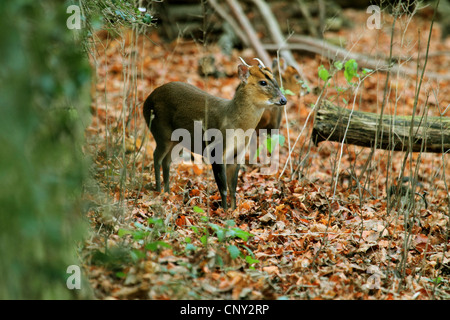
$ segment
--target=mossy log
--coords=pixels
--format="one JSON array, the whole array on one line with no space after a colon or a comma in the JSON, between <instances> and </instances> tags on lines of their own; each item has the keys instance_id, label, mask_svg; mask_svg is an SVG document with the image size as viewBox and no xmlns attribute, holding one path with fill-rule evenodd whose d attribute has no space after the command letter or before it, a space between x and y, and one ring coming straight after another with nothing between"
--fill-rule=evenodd
<instances>
[{"instance_id":1,"label":"mossy log","mask_svg":"<svg viewBox=\"0 0 450 320\"><path fill-rule=\"evenodd\" d=\"M328 101L324 101L316 112L313 129L312 136L313 141L316 145L322 141L333 141L367 147L375 147L381 149L399 151L408 151L409 140L411 143L411 152L423 152L442 153L450 150L450 117L429 117L415 116L413 121L412 116L401 116L383 115L380 125L380 115L374 113L354 111L336 106ZM412 134L412 139L410 139L411 125L413 125Z\"/></svg>"}]
</instances>

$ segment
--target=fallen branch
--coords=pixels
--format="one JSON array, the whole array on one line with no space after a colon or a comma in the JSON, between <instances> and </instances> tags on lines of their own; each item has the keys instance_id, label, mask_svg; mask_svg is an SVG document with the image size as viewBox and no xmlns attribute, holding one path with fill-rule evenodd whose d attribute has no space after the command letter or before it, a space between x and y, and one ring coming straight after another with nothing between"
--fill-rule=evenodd
<instances>
[{"instance_id":1,"label":"fallen branch","mask_svg":"<svg viewBox=\"0 0 450 320\"><path fill-rule=\"evenodd\" d=\"M254 29L239 4L236 0L226 0L232 12L235 17L239 22L247 36L251 45L255 51L259 59L261 59L266 66L271 66L271 61L270 57L267 52L262 45Z\"/></svg>"},{"instance_id":2,"label":"fallen branch","mask_svg":"<svg viewBox=\"0 0 450 320\"><path fill-rule=\"evenodd\" d=\"M220 16L230 25L234 32L242 42L245 46L249 46L250 42L246 35L241 29L235 20L218 4L216 0L208 0L211 6L217 13Z\"/></svg>"},{"instance_id":3,"label":"fallen branch","mask_svg":"<svg viewBox=\"0 0 450 320\"><path fill-rule=\"evenodd\" d=\"M380 124L380 116L377 114L358 111L354 111L350 119L351 110L339 107L334 105L328 101L323 101L316 113L312 136L312 140L316 145L323 141L332 141L366 147L374 147L375 141L377 141L376 148L397 151L407 151L412 117L406 116L396 116L384 115ZM427 152L438 153L450 151L450 117L433 117L421 118L415 117L413 124L413 132L411 152ZM347 127L348 126L345 141L342 141ZM378 140L375 139L378 131L379 133ZM377 132L379 125L381 126Z\"/></svg>"},{"instance_id":4,"label":"fallen branch","mask_svg":"<svg viewBox=\"0 0 450 320\"><path fill-rule=\"evenodd\" d=\"M291 43L287 43L280 47L276 44L267 44L263 46L267 50L301 50L321 55L329 59L342 61L352 59L358 62L359 66L375 70L384 71L390 70L392 73L396 73L410 75L417 75L417 70L414 68L409 68L393 63L389 64L387 60L377 59L359 53L351 52L338 46L329 43L323 40L311 38L306 36L295 35L290 38ZM441 74L433 72L428 72L424 75L430 79L443 80L450 80L450 74Z\"/></svg>"},{"instance_id":5,"label":"fallen branch","mask_svg":"<svg viewBox=\"0 0 450 320\"><path fill-rule=\"evenodd\" d=\"M272 39L278 47L282 47L286 42L286 41L278 23L271 10L268 4L263 0L253 0L254 3L258 8L265 22L268 31ZM302 78L305 79L304 75L301 69L290 50L284 50L280 55L284 58L288 65L293 66L299 73Z\"/></svg>"}]
</instances>

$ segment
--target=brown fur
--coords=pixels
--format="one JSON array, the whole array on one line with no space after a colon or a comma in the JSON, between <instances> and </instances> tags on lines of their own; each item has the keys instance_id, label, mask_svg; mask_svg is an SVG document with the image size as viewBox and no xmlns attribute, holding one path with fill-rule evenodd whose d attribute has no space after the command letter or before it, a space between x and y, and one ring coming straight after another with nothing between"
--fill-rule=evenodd
<instances>
[{"instance_id":1,"label":"brown fur","mask_svg":"<svg viewBox=\"0 0 450 320\"><path fill-rule=\"evenodd\" d=\"M169 193L169 170L171 159L171 151L178 142L171 141L172 132L177 129L183 128L189 131L192 139L190 146L194 146L194 121L202 121L204 129L217 129L221 131L223 137L226 138L226 129L254 129L258 123L266 107L270 104L278 104L279 106L286 103L286 99L281 92L269 69L256 66L248 67L240 65L238 69L241 81L232 100L215 97L189 84L180 82L171 82L155 89L145 101L143 111L144 117L156 141L156 148L154 152L154 159L156 186L157 191L161 191L160 172L160 167L163 166L164 190ZM231 194L231 204L234 209L237 200L235 194L239 164L215 165L213 164L213 170L222 198L222 206L226 209L227 184ZM266 85L262 86L260 81L266 81Z\"/></svg>"},{"instance_id":2,"label":"brown fur","mask_svg":"<svg viewBox=\"0 0 450 320\"><path fill-rule=\"evenodd\" d=\"M293 94L298 96L301 90L300 77L299 73L294 67L286 65L283 59L281 59L280 68L278 67L276 60L274 60L273 67L273 75L276 80L282 85L285 90L290 90ZM269 130L274 129L279 129L281 121L282 115L282 108L267 108L264 112L256 128L257 132L260 129L265 129ZM281 80L279 77L279 68L281 70Z\"/></svg>"}]
</instances>

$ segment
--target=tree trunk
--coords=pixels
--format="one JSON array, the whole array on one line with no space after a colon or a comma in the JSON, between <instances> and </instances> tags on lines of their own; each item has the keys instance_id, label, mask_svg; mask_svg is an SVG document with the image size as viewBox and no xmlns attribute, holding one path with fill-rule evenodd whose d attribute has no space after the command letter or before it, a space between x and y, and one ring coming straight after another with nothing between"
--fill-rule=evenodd
<instances>
[{"instance_id":1,"label":"tree trunk","mask_svg":"<svg viewBox=\"0 0 450 320\"><path fill-rule=\"evenodd\" d=\"M377 114L358 111L354 111L336 106L328 101L324 101L316 112L312 136L313 141L316 145L322 141L327 140L367 147L373 147L376 140L376 148L388 150L401 151L408 151L408 145L411 140L411 152L427 152L442 153L450 150L450 117L427 117L415 116L414 120L409 116L396 116L384 115L381 122L381 127L379 127L381 117ZM413 122L413 135L410 140L411 124Z\"/></svg>"}]
</instances>

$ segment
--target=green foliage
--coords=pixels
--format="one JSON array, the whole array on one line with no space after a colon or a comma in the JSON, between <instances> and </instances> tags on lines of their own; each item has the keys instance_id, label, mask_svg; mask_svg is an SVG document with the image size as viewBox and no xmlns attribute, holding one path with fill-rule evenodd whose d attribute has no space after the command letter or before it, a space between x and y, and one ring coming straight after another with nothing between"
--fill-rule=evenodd
<instances>
[{"instance_id":1,"label":"green foliage","mask_svg":"<svg viewBox=\"0 0 450 320\"><path fill-rule=\"evenodd\" d=\"M204 210L198 207L199 206L194 206L193 209L194 212L200 213L204 213Z\"/></svg>"},{"instance_id":2,"label":"green foliage","mask_svg":"<svg viewBox=\"0 0 450 320\"><path fill-rule=\"evenodd\" d=\"M323 81L327 81L330 77L330 75L327 69L322 65L320 66L319 66L318 70L318 74L319 78L323 80Z\"/></svg>"},{"instance_id":3,"label":"green foliage","mask_svg":"<svg viewBox=\"0 0 450 320\"><path fill-rule=\"evenodd\" d=\"M309 86L307 82L302 80L298 81L299 84L300 82L302 89L305 89L307 93L310 93L312 90Z\"/></svg>"},{"instance_id":4,"label":"green foliage","mask_svg":"<svg viewBox=\"0 0 450 320\"><path fill-rule=\"evenodd\" d=\"M281 90L282 94L285 95L289 95L293 96L295 95L291 90L287 89L286 89L282 87Z\"/></svg>"},{"instance_id":5,"label":"green foliage","mask_svg":"<svg viewBox=\"0 0 450 320\"><path fill-rule=\"evenodd\" d=\"M68 4L54 0L42 1L0 1L0 59L2 63L0 74L0 144L0 206L2 210L0 217L0 299L65 299L89 295L88 283L82 283L82 290L70 290L66 287L67 267L72 264L81 265L77 257L77 242L81 240L86 226L82 219L83 208L80 200L83 184L87 176L88 163L82 151L84 126L89 120L89 104L88 95L90 72L88 63L72 31L66 28L66 9Z\"/></svg>"},{"instance_id":6,"label":"green foliage","mask_svg":"<svg viewBox=\"0 0 450 320\"><path fill-rule=\"evenodd\" d=\"M239 249L234 245L228 245L227 247L228 253L229 251L230 256L232 259L236 259L241 253Z\"/></svg>"},{"instance_id":7,"label":"green foliage","mask_svg":"<svg viewBox=\"0 0 450 320\"><path fill-rule=\"evenodd\" d=\"M165 233L165 228L163 219L158 218L150 218L147 220L148 226L153 225L153 227L148 227L140 223L136 222L134 223L135 229L131 230L122 228L118 230L118 236L123 238L130 235L133 240L142 245L142 249L154 252L164 248L171 248L170 245L163 241L157 240L160 236L160 235ZM141 259L145 258L145 253L141 250L132 251L132 257L133 261L137 261Z\"/></svg>"},{"instance_id":8,"label":"green foliage","mask_svg":"<svg viewBox=\"0 0 450 320\"><path fill-rule=\"evenodd\" d=\"M331 75L329 71L323 65L319 66L318 70L318 74L319 78L326 82L328 80L333 77L336 72L344 69L344 76L348 84L352 84L353 78L360 78L360 75L358 73L358 63L354 59L350 59L344 63L338 60L333 63L334 70ZM374 71L370 69L363 68L363 75L368 75ZM342 93L345 89L338 87L337 90Z\"/></svg>"},{"instance_id":9,"label":"green foliage","mask_svg":"<svg viewBox=\"0 0 450 320\"><path fill-rule=\"evenodd\" d=\"M342 70L343 66L344 66L342 62L340 61L335 61L333 64L337 71L338 69L338 71Z\"/></svg>"},{"instance_id":10,"label":"green foliage","mask_svg":"<svg viewBox=\"0 0 450 320\"><path fill-rule=\"evenodd\" d=\"M100 29L105 29L113 33L118 32L119 27L132 27L137 26L146 28L147 27L151 27L155 25L155 18L148 12L139 10L139 1L107 0L88 1L84 0L81 3L83 11L86 16L85 20L89 27L90 28L95 30Z\"/></svg>"},{"instance_id":11,"label":"green foliage","mask_svg":"<svg viewBox=\"0 0 450 320\"><path fill-rule=\"evenodd\" d=\"M263 147L264 148L270 153L268 154L272 154L275 149L277 145L284 146L285 141L285 137L283 135L275 134L273 135L268 135L267 137L257 149L255 156L255 160L259 155Z\"/></svg>"},{"instance_id":12,"label":"green foliage","mask_svg":"<svg viewBox=\"0 0 450 320\"><path fill-rule=\"evenodd\" d=\"M354 77L358 77L359 79L359 75L357 72L358 65L356 61L353 59L349 59L345 64L344 75L348 83L351 83Z\"/></svg>"},{"instance_id":13,"label":"green foliage","mask_svg":"<svg viewBox=\"0 0 450 320\"><path fill-rule=\"evenodd\" d=\"M252 235L252 234L235 226L235 222L232 220L226 220L224 226L208 222L206 218L200 226L190 226L196 235L200 236L199 239L202 245L205 247L209 245L214 246L215 250L220 250L224 247L232 259L243 258L252 269L253 264L259 263L259 260L255 259L251 250L242 243L235 242L238 239L246 243ZM194 251L198 249L191 242L191 238L185 239L186 245L185 251ZM223 266L222 258L218 255L217 258L217 263L219 266ZM244 254L239 247L246 249L249 255ZM211 236L217 239L218 243L211 240Z\"/></svg>"}]
</instances>

